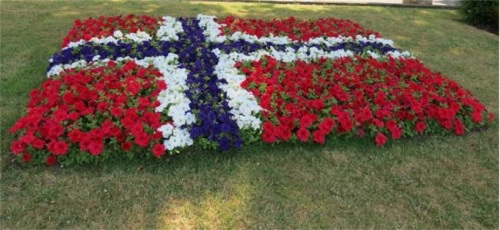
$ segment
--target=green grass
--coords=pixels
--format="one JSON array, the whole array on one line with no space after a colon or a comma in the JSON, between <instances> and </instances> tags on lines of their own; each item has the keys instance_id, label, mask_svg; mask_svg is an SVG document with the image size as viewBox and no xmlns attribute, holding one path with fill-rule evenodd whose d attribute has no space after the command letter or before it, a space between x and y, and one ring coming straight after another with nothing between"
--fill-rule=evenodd
<instances>
[{"instance_id":1,"label":"green grass","mask_svg":"<svg viewBox=\"0 0 500 230\"><path fill-rule=\"evenodd\" d=\"M174 157L168 161L152 161L110 162L97 165L74 166L62 168L28 167L10 163L8 159L8 146L13 137L6 130L21 116L31 90L43 83L49 56L60 48L61 41L75 19L93 16L126 14L130 13L179 16L193 16L199 13L269 18L294 16L298 18L333 17L351 19L368 28L380 31L383 36L394 40L398 47L412 51L432 69L459 82L498 115L498 41L498 37L460 22L457 11L426 9L347 6L274 5L270 4L240 3L162 2L85 2L41 1L21 2L1 1L0 8L1 49L0 86L1 149L2 156L0 225L2 229L57 228L89 228L93 229L126 228L319 228L498 228L498 121L489 129L471 133L461 137L454 136L419 138L391 143L382 148L375 147L371 140L340 141L322 146L290 144L269 145L257 144L226 153L210 152L192 152Z\"/></svg>"}]
</instances>

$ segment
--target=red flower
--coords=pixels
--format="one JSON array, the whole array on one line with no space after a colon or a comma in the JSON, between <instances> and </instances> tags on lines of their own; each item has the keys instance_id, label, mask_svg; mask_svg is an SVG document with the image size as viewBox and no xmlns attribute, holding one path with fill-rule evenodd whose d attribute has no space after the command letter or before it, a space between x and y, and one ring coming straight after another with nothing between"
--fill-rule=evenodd
<instances>
[{"instance_id":1,"label":"red flower","mask_svg":"<svg viewBox=\"0 0 500 230\"><path fill-rule=\"evenodd\" d=\"M450 130L453 128L453 124L451 120L445 120L441 122L441 123L445 129Z\"/></svg>"},{"instance_id":2,"label":"red flower","mask_svg":"<svg viewBox=\"0 0 500 230\"><path fill-rule=\"evenodd\" d=\"M120 117L122 116L124 112L123 109L122 109L119 107L113 107L111 110L111 114L116 117Z\"/></svg>"},{"instance_id":3,"label":"red flower","mask_svg":"<svg viewBox=\"0 0 500 230\"><path fill-rule=\"evenodd\" d=\"M475 112L472 114L472 118L474 122L478 123L482 122L483 118L482 113L480 112Z\"/></svg>"},{"instance_id":4,"label":"red flower","mask_svg":"<svg viewBox=\"0 0 500 230\"><path fill-rule=\"evenodd\" d=\"M79 120L77 119L81 116L79 114L75 112L72 112L68 114L67 119L72 120L70 121L74 121Z\"/></svg>"},{"instance_id":5,"label":"red flower","mask_svg":"<svg viewBox=\"0 0 500 230\"><path fill-rule=\"evenodd\" d=\"M19 119L14 125L14 126L9 129L9 131L10 133L14 133L21 129L25 127L27 122L26 121L26 117L23 117Z\"/></svg>"},{"instance_id":6,"label":"red flower","mask_svg":"<svg viewBox=\"0 0 500 230\"><path fill-rule=\"evenodd\" d=\"M398 126L395 120L390 120L386 122L386 126L389 130L393 130L398 129Z\"/></svg>"},{"instance_id":7,"label":"red flower","mask_svg":"<svg viewBox=\"0 0 500 230\"><path fill-rule=\"evenodd\" d=\"M386 101L386 94L384 92L380 91L378 91L375 96L375 101L374 99L375 104L380 105L378 106L382 106Z\"/></svg>"},{"instance_id":8,"label":"red flower","mask_svg":"<svg viewBox=\"0 0 500 230\"><path fill-rule=\"evenodd\" d=\"M387 118L385 117L389 117L391 116L391 112L389 110L385 109L381 109L377 110L375 114L377 118L382 119Z\"/></svg>"},{"instance_id":9,"label":"red flower","mask_svg":"<svg viewBox=\"0 0 500 230\"><path fill-rule=\"evenodd\" d=\"M420 121L416 123L415 130L418 132L416 133L420 133L424 132L425 128L426 130L426 124L422 121Z\"/></svg>"},{"instance_id":10,"label":"red flower","mask_svg":"<svg viewBox=\"0 0 500 230\"><path fill-rule=\"evenodd\" d=\"M332 130L335 125L335 123L334 119L330 118L326 118L318 125L319 129L322 130L323 133L328 134Z\"/></svg>"},{"instance_id":11,"label":"red flower","mask_svg":"<svg viewBox=\"0 0 500 230\"><path fill-rule=\"evenodd\" d=\"M136 81L132 81L128 82L127 86L127 90L133 95L134 95L134 96L138 94L141 89L141 88L140 84Z\"/></svg>"},{"instance_id":12,"label":"red flower","mask_svg":"<svg viewBox=\"0 0 500 230\"><path fill-rule=\"evenodd\" d=\"M57 158L53 155L49 155L51 156L47 157L46 161L47 165L51 166L57 163Z\"/></svg>"},{"instance_id":13,"label":"red flower","mask_svg":"<svg viewBox=\"0 0 500 230\"><path fill-rule=\"evenodd\" d=\"M29 132L27 133L23 136L19 138L20 141L26 144L31 144L36 138L33 133L34 132Z\"/></svg>"},{"instance_id":14,"label":"red flower","mask_svg":"<svg viewBox=\"0 0 500 230\"><path fill-rule=\"evenodd\" d=\"M389 130L391 133L391 137L394 139L398 139L402 136L403 132L403 128L402 130L397 124L395 120L389 120L386 124L386 126Z\"/></svg>"},{"instance_id":15,"label":"red flower","mask_svg":"<svg viewBox=\"0 0 500 230\"><path fill-rule=\"evenodd\" d=\"M48 146L48 150L51 152L55 155L64 155L67 153L68 149L68 145L66 142L62 141L51 141Z\"/></svg>"},{"instance_id":16,"label":"red flower","mask_svg":"<svg viewBox=\"0 0 500 230\"><path fill-rule=\"evenodd\" d=\"M112 61L110 61L107 63L108 67L113 68L115 68L117 66L116 62Z\"/></svg>"},{"instance_id":17,"label":"red flower","mask_svg":"<svg viewBox=\"0 0 500 230\"><path fill-rule=\"evenodd\" d=\"M120 129L116 128L117 132L113 134L115 137L117 141L121 143L121 142L125 141L126 138L125 135Z\"/></svg>"},{"instance_id":18,"label":"red flower","mask_svg":"<svg viewBox=\"0 0 500 230\"><path fill-rule=\"evenodd\" d=\"M264 142L271 143L275 142L276 140L275 126L270 122L268 121L263 124L263 133L262 137Z\"/></svg>"},{"instance_id":19,"label":"red flower","mask_svg":"<svg viewBox=\"0 0 500 230\"><path fill-rule=\"evenodd\" d=\"M32 146L37 149L43 149L45 144L46 143L42 140L37 138L32 142Z\"/></svg>"},{"instance_id":20,"label":"red flower","mask_svg":"<svg viewBox=\"0 0 500 230\"><path fill-rule=\"evenodd\" d=\"M10 150L15 154L21 153L21 152L25 151L26 145L26 144L21 141L13 141L12 146L11 144Z\"/></svg>"},{"instance_id":21,"label":"red flower","mask_svg":"<svg viewBox=\"0 0 500 230\"><path fill-rule=\"evenodd\" d=\"M140 136L139 135L143 134L144 130L144 128L142 124L143 123L136 123L132 128L130 131L132 131L130 132L136 136Z\"/></svg>"},{"instance_id":22,"label":"red flower","mask_svg":"<svg viewBox=\"0 0 500 230\"><path fill-rule=\"evenodd\" d=\"M100 155L102 153L104 149L104 145L102 140L98 139L95 139L91 141L89 147L88 145L88 149L92 156L93 155Z\"/></svg>"},{"instance_id":23,"label":"red flower","mask_svg":"<svg viewBox=\"0 0 500 230\"><path fill-rule=\"evenodd\" d=\"M297 134L296 134L299 139L303 142L307 142L309 138L310 134L310 131L308 129L301 127L303 128L300 128L297 132Z\"/></svg>"},{"instance_id":24,"label":"red flower","mask_svg":"<svg viewBox=\"0 0 500 230\"><path fill-rule=\"evenodd\" d=\"M92 141L92 137L91 134L87 133L84 133L80 139L80 141L79 146L81 151L87 151L89 146L90 145Z\"/></svg>"},{"instance_id":25,"label":"red flower","mask_svg":"<svg viewBox=\"0 0 500 230\"><path fill-rule=\"evenodd\" d=\"M302 128L309 128L316 120L317 122L318 117L317 115L310 113L308 113L300 119L300 123Z\"/></svg>"},{"instance_id":26,"label":"red flower","mask_svg":"<svg viewBox=\"0 0 500 230\"><path fill-rule=\"evenodd\" d=\"M149 146L150 142L150 140L149 136L145 133L141 133L135 136L134 142L138 145L142 147L146 147Z\"/></svg>"},{"instance_id":27,"label":"red flower","mask_svg":"<svg viewBox=\"0 0 500 230\"><path fill-rule=\"evenodd\" d=\"M340 124L341 131L345 132L349 132L354 126L354 124L351 119L350 119L348 115L343 115L338 117L338 120Z\"/></svg>"},{"instance_id":28,"label":"red flower","mask_svg":"<svg viewBox=\"0 0 500 230\"><path fill-rule=\"evenodd\" d=\"M139 118L138 114L136 110L138 109L135 108L130 108L132 109L128 109L126 112L126 117L131 119L133 120L137 120Z\"/></svg>"},{"instance_id":29,"label":"red flower","mask_svg":"<svg viewBox=\"0 0 500 230\"><path fill-rule=\"evenodd\" d=\"M78 143L77 142L81 141L82 137L83 137L84 133L78 129L76 129L72 131L68 134L70 141L70 142L74 143Z\"/></svg>"},{"instance_id":30,"label":"red flower","mask_svg":"<svg viewBox=\"0 0 500 230\"><path fill-rule=\"evenodd\" d=\"M152 139L154 140L158 140L162 139L163 135L161 132L157 131L156 130L153 134Z\"/></svg>"},{"instance_id":31,"label":"red flower","mask_svg":"<svg viewBox=\"0 0 500 230\"><path fill-rule=\"evenodd\" d=\"M167 89L167 86L166 82L162 81L158 81L157 84L158 84L157 87L159 90L163 90Z\"/></svg>"},{"instance_id":32,"label":"red flower","mask_svg":"<svg viewBox=\"0 0 500 230\"><path fill-rule=\"evenodd\" d=\"M378 119L374 119L373 122L375 126L379 128L384 127L384 122Z\"/></svg>"},{"instance_id":33,"label":"red flower","mask_svg":"<svg viewBox=\"0 0 500 230\"><path fill-rule=\"evenodd\" d=\"M58 138L64 133L64 129L62 125L58 124L53 124L49 126L48 135L49 138L54 138L54 139Z\"/></svg>"},{"instance_id":34,"label":"red flower","mask_svg":"<svg viewBox=\"0 0 500 230\"><path fill-rule=\"evenodd\" d=\"M489 115L489 122L492 123L493 122L495 118L495 114L490 112Z\"/></svg>"},{"instance_id":35,"label":"red flower","mask_svg":"<svg viewBox=\"0 0 500 230\"><path fill-rule=\"evenodd\" d=\"M274 133L267 131L263 131L263 133L262 137L263 141L268 143L272 143L277 141L275 136Z\"/></svg>"},{"instance_id":36,"label":"red flower","mask_svg":"<svg viewBox=\"0 0 500 230\"><path fill-rule=\"evenodd\" d=\"M165 154L165 149L163 144L155 144L155 145L152 150L154 155L158 158L159 158Z\"/></svg>"},{"instance_id":37,"label":"red flower","mask_svg":"<svg viewBox=\"0 0 500 230\"><path fill-rule=\"evenodd\" d=\"M132 143L128 141L124 142L121 144L122 149L126 151L129 151L132 147Z\"/></svg>"},{"instance_id":38,"label":"red flower","mask_svg":"<svg viewBox=\"0 0 500 230\"><path fill-rule=\"evenodd\" d=\"M147 121L150 126L155 129L159 128L162 125L161 120L161 115L160 113L146 112L143 116Z\"/></svg>"},{"instance_id":39,"label":"red flower","mask_svg":"<svg viewBox=\"0 0 500 230\"><path fill-rule=\"evenodd\" d=\"M323 144L325 143L325 134L320 130L315 130L317 131L313 132L313 137L314 141L318 143Z\"/></svg>"},{"instance_id":40,"label":"red flower","mask_svg":"<svg viewBox=\"0 0 500 230\"><path fill-rule=\"evenodd\" d=\"M455 130L455 134L458 135L463 135L465 131L465 128L461 120L459 119L455 119L454 124Z\"/></svg>"},{"instance_id":41,"label":"red flower","mask_svg":"<svg viewBox=\"0 0 500 230\"><path fill-rule=\"evenodd\" d=\"M82 112L86 110L87 108L83 102L79 101L77 102L76 102L73 104L74 108L77 112Z\"/></svg>"},{"instance_id":42,"label":"red flower","mask_svg":"<svg viewBox=\"0 0 500 230\"><path fill-rule=\"evenodd\" d=\"M285 125L281 125L276 128L277 133L276 136L285 141L286 141L290 140L293 135L292 130L290 129Z\"/></svg>"},{"instance_id":43,"label":"red flower","mask_svg":"<svg viewBox=\"0 0 500 230\"><path fill-rule=\"evenodd\" d=\"M387 137L382 133L378 133L376 137L375 136L375 141L377 146L381 146L385 145L385 144L387 141Z\"/></svg>"},{"instance_id":44,"label":"red flower","mask_svg":"<svg viewBox=\"0 0 500 230\"><path fill-rule=\"evenodd\" d=\"M143 109L148 107L150 105L150 101L149 98L145 97L141 97L140 99L139 97L139 108Z\"/></svg>"},{"instance_id":45,"label":"red flower","mask_svg":"<svg viewBox=\"0 0 500 230\"><path fill-rule=\"evenodd\" d=\"M121 123L123 126L124 127L128 129L132 129L133 125L134 127L135 122L132 118L128 117L127 117L123 119L122 118Z\"/></svg>"},{"instance_id":46,"label":"red flower","mask_svg":"<svg viewBox=\"0 0 500 230\"><path fill-rule=\"evenodd\" d=\"M340 101L345 102L349 100L350 100L351 96L349 94L342 90L342 88L337 84L330 89L330 93L334 96Z\"/></svg>"},{"instance_id":47,"label":"red flower","mask_svg":"<svg viewBox=\"0 0 500 230\"><path fill-rule=\"evenodd\" d=\"M389 131L391 132L391 137L394 139L399 139L402 135L403 133L403 129L399 128L396 128Z\"/></svg>"},{"instance_id":48,"label":"red flower","mask_svg":"<svg viewBox=\"0 0 500 230\"><path fill-rule=\"evenodd\" d=\"M54 121L59 122L63 121L68 119L68 115L67 111L63 109L61 109L57 110L54 114Z\"/></svg>"},{"instance_id":49,"label":"red flower","mask_svg":"<svg viewBox=\"0 0 500 230\"><path fill-rule=\"evenodd\" d=\"M355 114L355 118L358 123L362 124L363 122L371 120L373 117L373 115L369 107L365 107L363 108Z\"/></svg>"},{"instance_id":50,"label":"red flower","mask_svg":"<svg viewBox=\"0 0 500 230\"><path fill-rule=\"evenodd\" d=\"M28 163L30 160L31 162L32 157L33 156L29 153L24 153L22 157L23 162Z\"/></svg>"},{"instance_id":51,"label":"red flower","mask_svg":"<svg viewBox=\"0 0 500 230\"><path fill-rule=\"evenodd\" d=\"M115 126L113 122L109 119L106 119L101 125L101 130L105 137L108 137L112 136L111 133L114 130Z\"/></svg>"},{"instance_id":52,"label":"red flower","mask_svg":"<svg viewBox=\"0 0 500 230\"><path fill-rule=\"evenodd\" d=\"M105 112L108 108L109 107L109 103L105 102L102 102L97 105L97 110L101 112Z\"/></svg>"},{"instance_id":53,"label":"red flower","mask_svg":"<svg viewBox=\"0 0 500 230\"><path fill-rule=\"evenodd\" d=\"M325 106L324 102L322 100L318 99L319 100L314 100L311 104L310 106L316 110L322 110Z\"/></svg>"}]
</instances>

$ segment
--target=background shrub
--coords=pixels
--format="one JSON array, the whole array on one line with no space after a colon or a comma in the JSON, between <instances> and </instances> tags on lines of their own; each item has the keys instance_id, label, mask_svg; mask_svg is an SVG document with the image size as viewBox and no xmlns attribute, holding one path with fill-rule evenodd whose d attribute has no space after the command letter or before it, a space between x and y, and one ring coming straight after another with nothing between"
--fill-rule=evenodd
<instances>
[{"instance_id":1,"label":"background shrub","mask_svg":"<svg viewBox=\"0 0 500 230\"><path fill-rule=\"evenodd\" d=\"M494 32L498 34L499 18L499 0L460 0L460 12L466 22L472 25L482 27Z\"/></svg>"}]
</instances>

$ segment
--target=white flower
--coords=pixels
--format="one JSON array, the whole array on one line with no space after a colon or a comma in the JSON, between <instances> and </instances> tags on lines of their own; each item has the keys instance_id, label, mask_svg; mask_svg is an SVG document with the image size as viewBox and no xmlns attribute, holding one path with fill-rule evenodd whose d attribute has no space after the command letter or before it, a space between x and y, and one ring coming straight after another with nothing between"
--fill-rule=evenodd
<instances>
[{"instance_id":1,"label":"white flower","mask_svg":"<svg viewBox=\"0 0 500 230\"><path fill-rule=\"evenodd\" d=\"M162 133L163 137L167 138L173 134L174 127L170 124L165 124L167 125L163 125L156 130L160 131Z\"/></svg>"},{"instance_id":2,"label":"white flower","mask_svg":"<svg viewBox=\"0 0 500 230\"><path fill-rule=\"evenodd\" d=\"M119 30L115 30L117 31L114 31L113 36L116 38L122 38L123 37L123 33Z\"/></svg>"},{"instance_id":3,"label":"white flower","mask_svg":"<svg viewBox=\"0 0 500 230\"><path fill-rule=\"evenodd\" d=\"M371 57L376 59L380 58L380 55L376 53L371 51L367 51L367 52Z\"/></svg>"},{"instance_id":4,"label":"white flower","mask_svg":"<svg viewBox=\"0 0 500 230\"><path fill-rule=\"evenodd\" d=\"M402 52L396 51L391 51L387 52L388 57L389 56L392 56L394 58L414 58L414 57L410 52L406 51Z\"/></svg>"},{"instance_id":5,"label":"white flower","mask_svg":"<svg viewBox=\"0 0 500 230\"><path fill-rule=\"evenodd\" d=\"M101 56L99 55L97 55L93 57L92 60L93 61L95 62L96 61L100 60Z\"/></svg>"},{"instance_id":6,"label":"white flower","mask_svg":"<svg viewBox=\"0 0 500 230\"><path fill-rule=\"evenodd\" d=\"M215 68L214 72L219 79L225 79L227 83L225 84L219 84L219 88L225 92L227 96L229 105L232 109L230 112L232 113L237 124L240 129L251 128L259 129L252 126L250 121L254 119L259 119L255 117L261 109L255 97L240 86L246 76L239 75L237 70L235 69L234 65L236 61L245 57L245 55L232 53L230 54L222 54L218 49L212 51L219 57L219 61ZM251 114L253 110L255 113Z\"/></svg>"},{"instance_id":7,"label":"white flower","mask_svg":"<svg viewBox=\"0 0 500 230\"><path fill-rule=\"evenodd\" d=\"M156 35L160 40L165 41L174 41L179 39L178 35L177 34L181 32L183 32L182 24L174 18L169 16L165 16L163 17L162 18L162 22L160 22L161 26L160 27L157 31Z\"/></svg>"},{"instance_id":8,"label":"white flower","mask_svg":"<svg viewBox=\"0 0 500 230\"><path fill-rule=\"evenodd\" d=\"M135 33L130 33L125 35L125 38L132 40L132 41L140 43L144 41L148 41L152 39L150 35L142 31L139 31Z\"/></svg>"},{"instance_id":9,"label":"white flower","mask_svg":"<svg viewBox=\"0 0 500 230\"><path fill-rule=\"evenodd\" d=\"M225 41L227 36L219 35L220 31L220 28L224 25L216 23L214 19L217 17L213 16L203 15L200 14L196 17L199 21L199 26L204 30L203 34L207 37L207 40L213 42L217 43L221 43Z\"/></svg>"},{"instance_id":10,"label":"white flower","mask_svg":"<svg viewBox=\"0 0 500 230\"><path fill-rule=\"evenodd\" d=\"M152 39L150 35L145 32L141 31L139 31L136 33L129 33L124 35L121 31L118 30L113 32L113 36L101 37L103 38L95 37L92 38L88 41L84 41L86 40L80 39L81 40L75 42L71 42L66 46L61 50L63 50L76 47L81 46L89 42L95 43L98 44L108 44L110 43L117 44L119 40L125 39L129 39L135 42L141 43L144 41L148 41Z\"/></svg>"}]
</instances>

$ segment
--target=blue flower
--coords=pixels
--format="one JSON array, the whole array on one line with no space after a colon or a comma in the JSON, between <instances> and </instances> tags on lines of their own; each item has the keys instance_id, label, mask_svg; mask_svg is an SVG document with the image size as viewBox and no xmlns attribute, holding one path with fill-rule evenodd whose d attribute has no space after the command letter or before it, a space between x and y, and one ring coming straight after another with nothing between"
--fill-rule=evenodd
<instances>
[{"instance_id":1,"label":"blue flower","mask_svg":"<svg viewBox=\"0 0 500 230\"><path fill-rule=\"evenodd\" d=\"M230 141L225 137L223 137L219 139L218 142L219 147L222 151L226 151L230 149L231 148Z\"/></svg>"}]
</instances>

